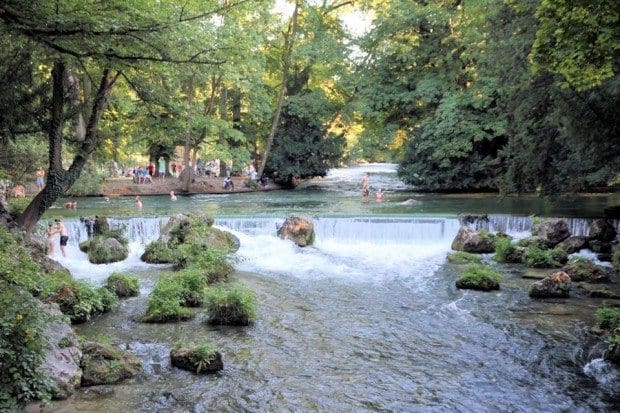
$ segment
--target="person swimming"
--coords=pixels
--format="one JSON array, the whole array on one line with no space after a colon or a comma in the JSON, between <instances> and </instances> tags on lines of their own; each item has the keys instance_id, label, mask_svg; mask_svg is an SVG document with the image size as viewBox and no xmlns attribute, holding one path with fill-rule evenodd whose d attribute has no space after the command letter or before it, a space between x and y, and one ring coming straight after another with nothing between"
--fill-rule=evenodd
<instances>
[{"instance_id":1,"label":"person swimming","mask_svg":"<svg viewBox=\"0 0 620 413\"><path fill-rule=\"evenodd\" d=\"M142 210L143 206L140 196L136 196L134 202L137 209Z\"/></svg>"},{"instance_id":2,"label":"person swimming","mask_svg":"<svg viewBox=\"0 0 620 413\"><path fill-rule=\"evenodd\" d=\"M170 197L171 201L177 201L177 197L174 192L175 191L170 191Z\"/></svg>"}]
</instances>

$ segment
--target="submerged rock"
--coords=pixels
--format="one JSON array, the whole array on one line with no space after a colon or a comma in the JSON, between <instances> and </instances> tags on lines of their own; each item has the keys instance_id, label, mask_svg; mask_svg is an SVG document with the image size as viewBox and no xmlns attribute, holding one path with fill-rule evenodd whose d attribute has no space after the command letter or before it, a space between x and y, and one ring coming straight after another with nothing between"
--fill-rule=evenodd
<instances>
[{"instance_id":1,"label":"submerged rock","mask_svg":"<svg viewBox=\"0 0 620 413\"><path fill-rule=\"evenodd\" d=\"M313 225L310 220L302 217L294 216L289 216L278 230L277 235L283 239L289 239L299 246L303 247L313 244L315 235Z\"/></svg>"},{"instance_id":2,"label":"submerged rock","mask_svg":"<svg viewBox=\"0 0 620 413\"><path fill-rule=\"evenodd\" d=\"M83 369L82 386L91 386L105 384L114 384L126 379L130 378L138 374L141 368L141 362L139 358L128 352L124 351L112 346L91 342L84 343L83 352L82 365Z\"/></svg>"},{"instance_id":3,"label":"submerged rock","mask_svg":"<svg viewBox=\"0 0 620 413\"><path fill-rule=\"evenodd\" d=\"M42 335L47 338L48 348L45 354L42 368L48 375L52 381L53 390L52 393L54 399L66 399L79 387L82 375L82 371L80 368L80 361L82 358L82 352L78 346L78 341L76 336L69 323L63 321L62 313L59 309L57 304L54 303L45 305L45 312L51 316L52 321L46 325Z\"/></svg>"},{"instance_id":4,"label":"submerged rock","mask_svg":"<svg viewBox=\"0 0 620 413\"><path fill-rule=\"evenodd\" d=\"M472 253L489 253L494 251L494 246L490 234L484 230L480 231L475 231L467 227L461 227L452 243L451 248L454 250Z\"/></svg>"},{"instance_id":5,"label":"submerged rock","mask_svg":"<svg viewBox=\"0 0 620 413\"><path fill-rule=\"evenodd\" d=\"M568 254L572 254L588 247L587 237L583 236L571 236L558 244L555 248L559 248L563 250Z\"/></svg>"},{"instance_id":6,"label":"submerged rock","mask_svg":"<svg viewBox=\"0 0 620 413\"><path fill-rule=\"evenodd\" d=\"M532 228L532 235L540 237L546 240L550 247L553 247L570 236L570 231L565 220L557 219L559 220L545 220L533 223Z\"/></svg>"},{"instance_id":7,"label":"submerged rock","mask_svg":"<svg viewBox=\"0 0 620 413\"><path fill-rule=\"evenodd\" d=\"M548 276L541 281L537 281L531 284L529 291L529 296L535 298L565 298L569 297L571 285L571 279L567 273L561 271Z\"/></svg>"}]
</instances>

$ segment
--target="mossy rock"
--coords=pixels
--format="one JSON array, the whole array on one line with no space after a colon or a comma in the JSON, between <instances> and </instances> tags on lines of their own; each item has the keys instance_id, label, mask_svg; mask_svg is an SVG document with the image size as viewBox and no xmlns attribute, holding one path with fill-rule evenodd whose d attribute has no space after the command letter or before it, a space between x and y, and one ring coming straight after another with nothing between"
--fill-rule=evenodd
<instances>
[{"instance_id":1,"label":"mossy rock","mask_svg":"<svg viewBox=\"0 0 620 413\"><path fill-rule=\"evenodd\" d=\"M497 272L488 267L477 265L470 265L456 282L456 287L460 289L471 289L485 291L499 290L500 288L499 282L503 276Z\"/></svg>"},{"instance_id":2,"label":"mossy rock","mask_svg":"<svg viewBox=\"0 0 620 413\"><path fill-rule=\"evenodd\" d=\"M498 237L495 241L495 253L493 259L498 262L509 263L519 263L523 262L524 257L525 253L525 248L512 244L511 238L502 237Z\"/></svg>"},{"instance_id":3,"label":"mossy rock","mask_svg":"<svg viewBox=\"0 0 620 413\"><path fill-rule=\"evenodd\" d=\"M528 248L528 247L533 246L543 250L549 249L550 247L548 240L542 237L538 236L532 236L530 237L523 238L517 241L517 246Z\"/></svg>"},{"instance_id":4,"label":"mossy rock","mask_svg":"<svg viewBox=\"0 0 620 413\"><path fill-rule=\"evenodd\" d=\"M115 384L132 377L138 374L141 368L141 362L139 358L127 352L111 346L98 343L88 342L83 345L83 356L81 364L83 369L82 386L92 386L104 384Z\"/></svg>"},{"instance_id":5,"label":"mossy rock","mask_svg":"<svg viewBox=\"0 0 620 413\"><path fill-rule=\"evenodd\" d=\"M176 252L169 247L167 243L163 241L158 240L148 244L144 252L141 257L141 261L149 263L158 264L174 263L177 259Z\"/></svg>"},{"instance_id":6,"label":"mossy rock","mask_svg":"<svg viewBox=\"0 0 620 413\"><path fill-rule=\"evenodd\" d=\"M130 297L139 295L139 278L125 274L117 273L112 273L108 278L106 282L106 288L120 298L125 297Z\"/></svg>"},{"instance_id":7,"label":"mossy rock","mask_svg":"<svg viewBox=\"0 0 620 413\"><path fill-rule=\"evenodd\" d=\"M215 373L223 369L224 366L221 353L213 346L207 343L199 345L181 346L173 348L170 352L171 364L176 367L196 373L201 374Z\"/></svg>"},{"instance_id":8,"label":"mossy rock","mask_svg":"<svg viewBox=\"0 0 620 413\"><path fill-rule=\"evenodd\" d=\"M534 245L527 246L524 256L524 262L528 267L537 268L554 268L559 267L562 265L554 259L554 254L552 254L551 250L547 250L541 249ZM566 254L563 250L557 249L557 255L560 255L561 253Z\"/></svg>"},{"instance_id":9,"label":"mossy rock","mask_svg":"<svg viewBox=\"0 0 620 413\"><path fill-rule=\"evenodd\" d=\"M94 264L100 264L117 262L125 260L128 256L128 248L115 238L94 237L88 250L89 261Z\"/></svg>"},{"instance_id":10,"label":"mossy rock","mask_svg":"<svg viewBox=\"0 0 620 413\"><path fill-rule=\"evenodd\" d=\"M93 315L110 311L114 307L118 304L118 298L112 293L104 287L96 287L86 281L82 280L77 281L69 280L67 284L59 286L55 294L50 295L49 300L57 303L60 309L64 314L68 315L72 323L82 323L88 321Z\"/></svg>"},{"instance_id":11,"label":"mossy rock","mask_svg":"<svg viewBox=\"0 0 620 413\"><path fill-rule=\"evenodd\" d=\"M256 299L254 293L239 283L228 287L213 287L208 290L207 295L207 306L208 318L207 323L215 325L233 325L244 326L253 324L256 317Z\"/></svg>"},{"instance_id":12,"label":"mossy rock","mask_svg":"<svg viewBox=\"0 0 620 413\"><path fill-rule=\"evenodd\" d=\"M452 252L447 255L447 260L452 263L461 264L482 263L482 259L480 256L473 254L461 251L455 251L457 252Z\"/></svg>"},{"instance_id":13,"label":"mossy rock","mask_svg":"<svg viewBox=\"0 0 620 413\"><path fill-rule=\"evenodd\" d=\"M578 257L576 257L571 259L567 265L563 267L563 271L569 275L572 281L577 282L585 281L592 283L604 283L610 281L608 270L602 267L597 265L589 259Z\"/></svg>"},{"instance_id":14,"label":"mossy rock","mask_svg":"<svg viewBox=\"0 0 620 413\"><path fill-rule=\"evenodd\" d=\"M79 244L79 248L81 252L87 253L89 249L91 241L89 240L82 242Z\"/></svg>"},{"instance_id":15,"label":"mossy rock","mask_svg":"<svg viewBox=\"0 0 620 413\"><path fill-rule=\"evenodd\" d=\"M143 322L160 323L189 320L194 317L194 313L183 304L187 304L189 293L198 294L202 294L202 291L190 291L182 278L177 274L172 275L163 275L158 281L154 289L149 295L147 302L147 313L139 320Z\"/></svg>"}]
</instances>

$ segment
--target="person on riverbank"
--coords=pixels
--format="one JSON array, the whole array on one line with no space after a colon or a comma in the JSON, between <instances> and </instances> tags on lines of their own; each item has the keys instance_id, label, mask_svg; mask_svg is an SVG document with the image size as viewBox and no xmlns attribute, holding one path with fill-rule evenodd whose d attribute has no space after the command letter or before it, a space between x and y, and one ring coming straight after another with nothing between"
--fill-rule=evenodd
<instances>
[{"instance_id":1,"label":"person on riverbank","mask_svg":"<svg viewBox=\"0 0 620 413\"><path fill-rule=\"evenodd\" d=\"M39 167L36 171L36 185L39 191L42 190L45 185L44 176L45 178L45 172L43 168Z\"/></svg>"},{"instance_id":2,"label":"person on riverbank","mask_svg":"<svg viewBox=\"0 0 620 413\"><path fill-rule=\"evenodd\" d=\"M137 209L141 211L143 207L142 201L140 196L136 196L134 200L135 205Z\"/></svg>"},{"instance_id":3,"label":"person on riverbank","mask_svg":"<svg viewBox=\"0 0 620 413\"><path fill-rule=\"evenodd\" d=\"M49 257L53 257L55 253L54 242L55 236L57 233L56 229L52 223L49 223L46 231L47 239L47 254Z\"/></svg>"},{"instance_id":4,"label":"person on riverbank","mask_svg":"<svg viewBox=\"0 0 620 413\"><path fill-rule=\"evenodd\" d=\"M68 240L68 232L66 227L63 222L59 219L55 219L55 227L56 233L60 233L60 249L63 257L66 257L66 252L65 248L67 244Z\"/></svg>"},{"instance_id":5,"label":"person on riverbank","mask_svg":"<svg viewBox=\"0 0 620 413\"><path fill-rule=\"evenodd\" d=\"M384 196L383 189L381 188L376 192L375 197L375 201L379 203L384 201Z\"/></svg>"},{"instance_id":6,"label":"person on riverbank","mask_svg":"<svg viewBox=\"0 0 620 413\"><path fill-rule=\"evenodd\" d=\"M160 156L158 160L158 172L159 176L162 180L165 179L166 171L166 163L164 157Z\"/></svg>"},{"instance_id":7,"label":"person on riverbank","mask_svg":"<svg viewBox=\"0 0 620 413\"><path fill-rule=\"evenodd\" d=\"M363 176L361 181L361 185L363 201L367 202L369 197L370 191L370 173L366 172Z\"/></svg>"},{"instance_id":8,"label":"person on riverbank","mask_svg":"<svg viewBox=\"0 0 620 413\"><path fill-rule=\"evenodd\" d=\"M223 180L222 185L222 187L223 189L234 190L234 184L231 177L229 176L228 176Z\"/></svg>"}]
</instances>

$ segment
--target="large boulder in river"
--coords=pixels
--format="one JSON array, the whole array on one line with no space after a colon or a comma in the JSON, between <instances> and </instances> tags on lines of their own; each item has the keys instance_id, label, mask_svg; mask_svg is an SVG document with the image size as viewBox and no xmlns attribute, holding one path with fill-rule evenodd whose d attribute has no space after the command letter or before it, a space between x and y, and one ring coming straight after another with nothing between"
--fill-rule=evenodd
<instances>
[{"instance_id":1,"label":"large boulder in river","mask_svg":"<svg viewBox=\"0 0 620 413\"><path fill-rule=\"evenodd\" d=\"M560 271L549 276L539 281L532 283L529 290L529 296L535 298L565 298L569 297L571 285L571 278L564 272Z\"/></svg>"},{"instance_id":2,"label":"large boulder in river","mask_svg":"<svg viewBox=\"0 0 620 413\"><path fill-rule=\"evenodd\" d=\"M484 229L489 230L489 218L487 214L459 214L458 219L461 226L467 226L471 228L476 230L480 229Z\"/></svg>"},{"instance_id":3,"label":"large boulder in river","mask_svg":"<svg viewBox=\"0 0 620 413\"><path fill-rule=\"evenodd\" d=\"M215 373L223 369L223 362L221 353L210 346L206 345L197 345L199 346L179 347L173 348L170 352L171 364L176 367L196 373L202 374L211 373Z\"/></svg>"},{"instance_id":4,"label":"large boulder in river","mask_svg":"<svg viewBox=\"0 0 620 413\"><path fill-rule=\"evenodd\" d=\"M549 247L553 247L570 236L571 234L566 221L559 219L555 219L551 220L544 220L532 223L532 235L540 237L544 239L548 242Z\"/></svg>"},{"instance_id":5,"label":"large boulder in river","mask_svg":"<svg viewBox=\"0 0 620 413\"><path fill-rule=\"evenodd\" d=\"M278 229L277 234L280 238L292 240L296 244L301 247L311 245L314 241L315 236L313 224L311 221L305 218L296 216L289 216Z\"/></svg>"},{"instance_id":6,"label":"large boulder in river","mask_svg":"<svg viewBox=\"0 0 620 413\"><path fill-rule=\"evenodd\" d=\"M483 230L479 231L476 231L465 226L460 228L455 238L452 243L451 248L454 250L472 253L490 253L494 251L494 246L491 235L487 232Z\"/></svg>"},{"instance_id":7,"label":"large boulder in river","mask_svg":"<svg viewBox=\"0 0 620 413\"><path fill-rule=\"evenodd\" d=\"M572 254L588 247L587 237L583 236L570 236L570 237L561 242L555 247L564 250L568 254Z\"/></svg>"},{"instance_id":8,"label":"large boulder in river","mask_svg":"<svg viewBox=\"0 0 620 413\"><path fill-rule=\"evenodd\" d=\"M617 234L616 230L612 224L608 220L604 219L595 219L590 225L589 229L588 236L590 240L595 240L600 241L604 243L608 243L614 240Z\"/></svg>"},{"instance_id":9,"label":"large boulder in river","mask_svg":"<svg viewBox=\"0 0 620 413\"><path fill-rule=\"evenodd\" d=\"M606 268L596 265L590 260L583 258L573 258L563 269L564 272L568 274L573 282L579 282L583 281L591 283L604 283L610 281L608 270Z\"/></svg>"},{"instance_id":10,"label":"large boulder in river","mask_svg":"<svg viewBox=\"0 0 620 413\"><path fill-rule=\"evenodd\" d=\"M111 263L125 260L128 255L128 248L115 238L111 238L95 237L88 246L88 253L89 261L94 264Z\"/></svg>"},{"instance_id":11,"label":"large boulder in river","mask_svg":"<svg viewBox=\"0 0 620 413\"><path fill-rule=\"evenodd\" d=\"M92 386L104 384L115 384L132 377L139 373L141 367L141 363L140 359L130 353L109 345L91 342L86 342L83 347L82 369L83 367L82 386Z\"/></svg>"},{"instance_id":12,"label":"large boulder in river","mask_svg":"<svg viewBox=\"0 0 620 413\"><path fill-rule=\"evenodd\" d=\"M64 320L56 303L45 304L44 310L50 317L50 322L46 324L42 335L47 339L48 346L42 366L43 371L49 376L52 381L52 394L55 399L65 399L71 395L80 384L82 373L80 366L80 361L82 358L82 352L79 347L77 337L72 329L70 324Z\"/></svg>"}]
</instances>

